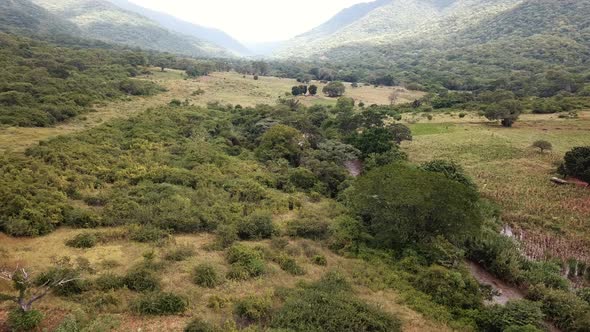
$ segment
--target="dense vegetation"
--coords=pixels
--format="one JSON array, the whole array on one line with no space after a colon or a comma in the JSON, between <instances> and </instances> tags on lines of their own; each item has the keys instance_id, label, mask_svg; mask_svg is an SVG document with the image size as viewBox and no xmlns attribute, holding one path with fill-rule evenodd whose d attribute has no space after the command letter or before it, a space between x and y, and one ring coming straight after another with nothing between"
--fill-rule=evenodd
<instances>
[{"instance_id":1,"label":"dense vegetation","mask_svg":"<svg viewBox=\"0 0 590 332\"><path fill-rule=\"evenodd\" d=\"M138 52L95 49L77 49L62 47L30 39L0 33L0 123L16 126L50 126L90 110L91 106L95 103L128 95L152 95L162 90L158 86L148 81L133 80L130 78L141 73L139 66L147 64L146 55Z\"/></svg>"}]
</instances>

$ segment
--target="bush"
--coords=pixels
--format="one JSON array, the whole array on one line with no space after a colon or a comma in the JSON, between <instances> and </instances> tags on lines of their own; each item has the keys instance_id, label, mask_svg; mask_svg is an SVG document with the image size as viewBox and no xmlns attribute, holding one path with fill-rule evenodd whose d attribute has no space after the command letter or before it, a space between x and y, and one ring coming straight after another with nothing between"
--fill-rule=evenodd
<instances>
[{"instance_id":1,"label":"bush","mask_svg":"<svg viewBox=\"0 0 590 332\"><path fill-rule=\"evenodd\" d=\"M242 245L233 245L228 251L226 256L227 260L232 266L228 274L228 278L233 279L242 280L260 276L265 273L265 265L260 252Z\"/></svg>"},{"instance_id":2,"label":"bush","mask_svg":"<svg viewBox=\"0 0 590 332\"><path fill-rule=\"evenodd\" d=\"M18 332L23 331L29 331L34 329L40 325L43 319L43 314L36 310L31 310L26 312L19 308L13 310L9 312L7 322L12 331Z\"/></svg>"},{"instance_id":3,"label":"bush","mask_svg":"<svg viewBox=\"0 0 590 332\"><path fill-rule=\"evenodd\" d=\"M237 224L237 228L238 236L242 239L246 240L251 239L261 239L270 238L274 231L274 226L272 220L272 214L262 211L256 211Z\"/></svg>"},{"instance_id":4,"label":"bush","mask_svg":"<svg viewBox=\"0 0 590 332\"><path fill-rule=\"evenodd\" d=\"M294 236L299 237L317 240L328 238L330 224L326 221L318 219L314 219L310 216L300 216L299 218L292 220L287 223L287 231L290 236Z\"/></svg>"},{"instance_id":5,"label":"bush","mask_svg":"<svg viewBox=\"0 0 590 332\"><path fill-rule=\"evenodd\" d=\"M334 81L336 82L331 82L329 83L323 88L322 92L328 96L329 97L339 97L343 95L344 94L346 89L344 84L342 82Z\"/></svg>"},{"instance_id":6,"label":"bush","mask_svg":"<svg viewBox=\"0 0 590 332\"><path fill-rule=\"evenodd\" d=\"M172 293L160 292L154 292L143 295L133 303L132 308L137 313L144 315L170 315L179 314L185 311L188 305L187 300L180 296Z\"/></svg>"},{"instance_id":7,"label":"bush","mask_svg":"<svg viewBox=\"0 0 590 332\"><path fill-rule=\"evenodd\" d=\"M223 224L218 227L216 232L217 236L216 242L216 246L222 248L226 248L230 246L239 239L237 228L234 224Z\"/></svg>"},{"instance_id":8,"label":"bush","mask_svg":"<svg viewBox=\"0 0 590 332\"><path fill-rule=\"evenodd\" d=\"M138 267L133 269L126 274L124 278L124 284L131 290L140 292L149 291L155 291L160 289L160 280L155 273L145 268Z\"/></svg>"},{"instance_id":9,"label":"bush","mask_svg":"<svg viewBox=\"0 0 590 332\"><path fill-rule=\"evenodd\" d=\"M262 297L250 296L245 298L238 301L235 305L234 310L234 314L241 319L249 323L260 322L265 322L269 320L271 316L272 303L268 298Z\"/></svg>"},{"instance_id":10,"label":"bush","mask_svg":"<svg viewBox=\"0 0 590 332\"><path fill-rule=\"evenodd\" d=\"M325 256L323 255L316 255L312 257L312 260L313 264L321 266L326 266L327 264L327 260Z\"/></svg>"},{"instance_id":11,"label":"bush","mask_svg":"<svg viewBox=\"0 0 590 332\"><path fill-rule=\"evenodd\" d=\"M97 243L98 239L96 235L91 233L82 233L77 235L73 238L67 241L66 240L66 245L70 247L77 248L90 248L94 247Z\"/></svg>"},{"instance_id":12,"label":"bush","mask_svg":"<svg viewBox=\"0 0 590 332\"><path fill-rule=\"evenodd\" d=\"M532 145L532 147L540 149L541 152L548 151L552 150L553 145L549 142L544 140L536 140Z\"/></svg>"},{"instance_id":13,"label":"bush","mask_svg":"<svg viewBox=\"0 0 590 332\"><path fill-rule=\"evenodd\" d=\"M575 147L570 151L565 154L564 161L562 165L559 170L561 174L574 177L586 182L590 183L590 145L585 147Z\"/></svg>"},{"instance_id":14,"label":"bush","mask_svg":"<svg viewBox=\"0 0 590 332\"><path fill-rule=\"evenodd\" d=\"M200 318L196 318L192 320L191 320L184 329L184 332L216 332L220 331L220 330Z\"/></svg>"},{"instance_id":15,"label":"bush","mask_svg":"<svg viewBox=\"0 0 590 332\"><path fill-rule=\"evenodd\" d=\"M271 327L297 331L336 332L347 331L359 331L392 332L401 331L401 324L400 320L385 313L357 299L350 291L350 285L337 274L329 273L320 281L305 288L293 291L287 298L283 307L274 315L271 323Z\"/></svg>"},{"instance_id":16,"label":"bush","mask_svg":"<svg viewBox=\"0 0 590 332\"><path fill-rule=\"evenodd\" d=\"M157 227L149 225L141 226L137 225L130 227L129 235L130 239L134 241L143 243L158 242L169 238L169 233Z\"/></svg>"},{"instance_id":17,"label":"bush","mask_svg":"<svg viewBox=\"0 0 590 332\"><path fill-rule=\"evenodd\" d=\"M565 290L559 290L546 288L542 286L530 288L528 296L530 299L542 302L542 310L546 317L551 321L559 328L568 331L573 331L577 329L584 331L590 329L590 325L582 326L587 323L585 315L590 311L590 305L573 294Z\"/></svg>"},{"instance_id":18,"label":"bush","mask_svg":"<svg viewBox=\"0 0 590 332\"><path fill-rule=\"evenodd\" d=\"M541 262L529 261L523 266L522 281L520 281L526 285L543 285L546 287L567 290L569 287L569 281L561 276L561 268L557 264L549 262Z\"/></svg>"},{"instance_id":19,"label":"bush","mask_svg":"<svg viewBox=\"0 0 590 332\"><path fill-rule=\"evenodd\" d=\"M194 283L202 287L211 288L215 287L221 283L221 278L217 271L213 265L206 263L204 263L199 265L193 270L192 279Z\"/></svg>"},{"instance_id":20,"label":"bush","mask_svg":"<svg viewBox=\"0 0 590 332\"><path fill-rule=\"evenodd\" d=\"M54 293L60 296L70 296L80 294L88 289L88 283L80 278L80 271L68 265L59 265L59 266L51 268L45 272L39 274L35 280L35 283L38 287L47 283L58 280L66 280L73 279L72 281L60 286L53 290Z\"/></svg>"},{"instance_id":21,"label":"bush","mask_svg":"<svg viewBox=\"0 0 590 332\"><path fill-rule=\"evenodd\" d=\"M189 258L190 257L194 256L195 252L194 247L193 247L189 245L180 245L165 253L164 258L165 260L172 261L177 261L175 262L183 261Z\"/></svg>"},{"instance_id":22,"label":"bush","mask_svg":"<svg viewBox=\"0 0 590 332\"><path fill-rule=\"evenodd\" d=\"M417 289L431 296L434 302L451 308L464 309L471 309L480 307L483 303L483 295L481 291L480 286L471 276L462 274L459 272L454 271L441 266L434 265L419 272L416 279L413 284Z\"/></svg>"},{"instance_id":23,"label":"bush","mask_svg":"<svg viewBox=\"0 0 590 332\"><path fill-rule=\"evenodd\" d=\"M496 332L502 332L506 330L510 327L514 329L517 327L521 327L532 326L539 329L542 325L544 316L541 310L541 304L537 302L533 302L526 300L509 301L506 305L495 305L487 308L482 311L478 319L478 325L483 331Z\"/></svg>"},{"instance_id":24,"label":"bush","mask_svg":"<svg viewBox=\"0 0 590 332\"><path fill-rule=\"evenodd\" d=\"M281 269L287 272L292 275L298 276L303 275L306 273L304 269L299 265L297 263L294 259L285 255L280 255L274 260L280 265Z\"/></svg>"},{"instance_id":25,"label":"bush","mask_svg":"<svg viewBox=\"0 0 590 332\"><path fill-rule=\"evenodd\" d=\"M119 289L125 286L125 278L111 273L107 273L100 276L94 281L95 288L102 291L114 290Z\"/></svg>"}]
</instances>

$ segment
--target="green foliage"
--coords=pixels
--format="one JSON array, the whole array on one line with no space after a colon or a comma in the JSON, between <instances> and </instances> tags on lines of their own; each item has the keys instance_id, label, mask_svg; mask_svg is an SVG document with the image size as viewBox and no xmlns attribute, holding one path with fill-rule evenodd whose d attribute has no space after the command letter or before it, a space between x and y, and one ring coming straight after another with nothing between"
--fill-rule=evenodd
<instances>
[{"instance_id":1,"label":"green foliage","mask_svg":"<svg viewBox=\"0 0 590 332\"><path fill-rule=\"evenodd\" d=\"M111 273L107 273L100 276L94 281L94 285L97 290L103 291L116 290L124 287L126 283L126 279L118 275Z\"/></svg>"},{"instance_id":2,"label":"green foliage","mask_svg":"<svg viewBox=\"0 0 590 332\"><path fill-rule=\"evenodd\" d=\"M161 88L149 81L141 81L128 78L133 75L132 65L125 52L118 50L110 50L90 48L61 47L36 40L0 34L0 39L4 40L0 55L2 67L0 83L0 124L31 127L44 127L51 126L88 111L94 103L121 97L125 94L140 95L150 95L160 92Z\"/></svg>"},{"instance_id":3,"label":"green foliage","mask_svg":"<svg viewBox=\"0 0 590 332\"><path fill-rule=\"evenodd\" d=\"M480 287L476 280L470 276L453 271L441 266L434 265L418 273L413 283L416 288L431 296L434 302L448 307L466 309L481 307L483 300L483 296L480 290Z\"/></svg>"},{"instance_id":4,"label":"green foliage","mask_svg":"<svg viewBox=\"0 0 590 332\"><path fill-rule=\"evenodd\" d=\"M273 316L272 327L298 331L325 332L354 331L385 331L390 332L401 331L401 323L398 319L362 302L351 293L349 284L339 275L331 273L323 277L321 281L301 289L297 289L287 298L283 307Z\"/></svg>"},{"instance_id":5,"label":"green foliage","mask_svg":"<svg viewBox=\"0 0 590 332\"><path fill-rule=\"evenodd\" d=\"M60 280L70 280L72 281L59 286L58 286L52 291L59 296L71 296L79 294L88 289L88 284L80 278L81 271L73 266L68 260L64 259L63 261L59 261L56 265L41 273L35 278L35 285L40 286Z\"/></svg>"},{"instance_id":6,"label":"green foliage","mask_svg":"<svg viewBox=\"0 0 590 332\"><path fill-rule=\"evenodd\" d=\"M440 173L444 175L449 179L471 187L475 188L475 184L473 182L464 172L463 168L458 164L452 161L440 160L434 160L429 162L428 162L421 165L420 168L426 171Z\"/></svg>"},{"instance_id":7,"label":"green foliage","mask_svg":"<svg viewBox=\"0 0 590 332\"><path fill-rule=\"evenodd\" d=\"M528 285L542 285L546 287L567 290L569 287L569 281L561 276L561 268L557 264L550 262L536 262L532 261L530 262L526 262L523 267L522 278L522 282Z\"/></svg>"},{"instance_id":8,"label":"green foliage","mask_svg":"<svg viewBox=\"0 0 590 332\"><path fill-rule=\"evenodd\" d=\"M301 148L299 144L303 141L303 136L297 129L283 125L276 125L267 130L262 136L261 140L256 152L260 159L264 161L273 160L278 160L282 158L288 160L293 165L298 165L301 154Z\"/></svg>"},{"instance_id":9,"label":"green foliage","mask_svg":"<svg viewBox=\"0 0 590 332\"><path fill-rule=\"evenodd\" d=\"M192 279L194 283L202 287L210 288L214 288L219 285L222 281L221 277L216 269L213 265L207 263L203 263L195 267L192 274Z\"/></svg>"},{"instance_id":10,"label":"green foliage","mask_svg":"<svg viewBox=\"0 0 590 332\"><path fill-rule=\"evenodd\" d=\"M514 100L505 100L495 104L488 106L484 116L490 120L501 120L502 125L505 127L512 127L513 123L518 119L523 110L523 106L520 101Z\"/></svg>"},{"instance_id":11,"label":"green foliage","mask_svg":"<svg viewBox=\"0 0 590 332\"><path fill-rule=\"evenodd\" d=\"M174 261L178 262L183 261L195 255L195 250L193 246L189 245L178 245L165 253L163 258L169 261Z\"/></svg>"},{"instance_id":12,"label":"green foliage","mask_svg":"<svg viewBox=\"0 0 590 332\"><path fill-rule=\"evenodd\" d=\"M248 323L262 323L268 321L271 317L272 304L270 300L266 297L254 296L250 296L237 301L234 307L234 314L240 319Z\"/></svg>"},{"instance_id":13,"label":"green foliage","mask_svg":"<svg viewBox=\"0 0 590 332\"><path fill-rule=\"evenodd\" d=\"M590 305L573 294L564 290L546 288L541 286L532 288L527 296L533 300L539 301L543 304L541 308L546 317L558 327L564 330L579 330L583 331L589 328L587 317L587 313L590 312Z\"/></svg>"},{"instance_id":14,"label":"green foliage","mask_svg":"<svg viewBox=\"0 0 590 332\"><path fill-rule=\"evenodd\" d=\"M441 175L420 170L406 165L396 164L373 170L358 179L346 193L346 203L361 218L368 227L369 233L375 237L374 243L380 247L387 248L398 248L403 245L420 239L426 239L441 235L454 242L466 237L473 236L479 232L482 221L482 216L478 207L478 194L474 189L448 179Z\"/></svg>"},{"instance_id":15,"label":"green foliage","mask_svg":"<svg viewBox=\"0 0 590 332\"><path fill-rule=\"evenodd\" d=\"M256 211L239 222L238 221L237 228L238 236L242 239L263 239L270 238L274 231L274 226L272 220L272 214L264 211Z\"/></svg>"},{"instance_id":16,"label":"green foliage","mask_svg":"<svg viewBox=\"0 0 590 332\"><path fill-rule=\"evenodd\" d=\"M9 312L7 321L8 325L11 329L11 331L20 332L30 331L38 327L41 323L43 319L44 315L40 312L36 310L24 311L19 308L13 310Z\"/></svg>"},{"instance_id":17,"label":"green foliage","mask_svg":"<svg viewBox=\"0 0 590 332\"><path fill-rule=\"evenodd\" d=\"M559 170L563 175L571 176L590 183L590 147L575 147L570 151L565 154L564 161Z\"/></svg>"},{"instance_id":18,"label":"green foliage","mask_svg":"<svg viewBox=\"0 0 590 332\"><path fill-rule=\"evenodd\" d=\"M325 239L329 233L329 228L330 224L326 221L319 218L314 218L313 216L302 214L295 219L291 220L287 223L287 231L290 236L294 236L299 237L317 240Z\"/></svg>"},{"instance_id":19,"label":"green foliage","mask_svg":"<svg viewBox=\"0 0 590 332\"><path fill-rule=\"evenodd\" d=\"M365 158L371 154L381 154L385 153L389 151L393 148L393 137L389 130L382 128L369 128L364 131L360 134L358 134L350 140L351 144L356 148L361 151Z\"/></svg>"},{"instance_id":20,"label":"green foliage","mask_svg":"<svg viewBox=\"0 0 590 332\"><path fill-rule=\"evenodd\" d=\"M138 313L144 315L172 315L179 314L185 311L188 305L187 300L181 296L172 293L160 292L152 292L140 296L132 305L133 310Z\"/></svg>"},{"instance_id":21,"label":"green foliage","mask_svg":"<svg viewBox=\"0 0 590 332\"><path fill-rule=\"evenodd\" d=\"M336 82L331 82L326 85L323 89L322 92L329 97L338 97L342 96L345 92L346 88L342 82L334 81Z\"/></svg>"},{"instance_id":22,"label":"green foliage","mask_svg":"<svg viewBox=\"0 0 590 332\"><path fill-rule=\"evenodd\" d=\"M304 275L306 272L304 268L299 265L295 259L286 255L279 255L273 260L278 263L282 270L283 270L292 275L297 276Z\"/></svg>"},{"instance_id":23,"label":"green foliage","mask_svg":"<svg viewBox=\"0 0 590 332\"><path fill-rule=\"evenodd\" d=\"M315 96L316 95L318 91L318 87L315 85L310 85L308 89L309 94L313 96Z\"/></svg>"},{"instance_id":24,"label":"green foliage","mask_svg":"<svg viewBox=\"0 0 590 332\"><path fill-rule=\"evenodd\" d=\"M142 226L136 225L131 227L130 228L129 233L129 237L131 240L143 243L159 242L168 238L169 237L169 233L155 226L150 225Z\"/></svg>"},{"instance_id":25,"label":"green foliage","mask_svg":"<svg viewBox=\"0 0 590 332\"><path fill-rule=\"evenodd\" d=\"M184 329L184 332L217 332L220 330L200 318L194 318L188 323Z\"/></svg>"},{"instance_id":26,"label":"green foliage","mask_svg":"<svg viewBox=\"0 0 590 332\"><path fill-rule=\"evenodd\" d=\"M95 234L91 233L80 233L73 238L67 241L66 240L66 245L75 248L90 248L94 247L97 243L98 242L98 238Z\"/></svg>"},{"instance_id":27,"label":"green foliage","mask_svg":"<svg viewBox=\"0 0 590 332\"><path fill-rule=\"evenodd\" d=\"M516 330L517 327L530 329L532 326L536 331L540 330L544 316L541 310L541 304L537 302L533 302L526 300L509 301L505 306L498 305L494 305L483 310L478 318L478 325L483 331L490 332L500 332L508 330Z\"/></svg>"},{"instance_id":28,"label":"green foliage","mask_svg":"<svg viewBox=\"0 0 590 332\"><path fill-rule=\"evenodd\" d=\"M312 257L312 263L319 266L327 266L327 258L323 255L316 255Z\"/></svg>"},{"instance_id":29,"label":"green foliage","mask_svg":"<svg viewBox=\"0 0 590 332\"><path fill-rule=\"evenodd\" d=\"M546 151L546 150L548 151L552 150L553 147L551 143L545 140L536 140L532 145L532 147L538 148L541 152L542 153Z\"/></svg>"},{"instance_id":30,"label":"green foliage","mask_svg":"<svg viewBox=\"0 0 590 332\"><path fill-rule=\"evenodd\" d=\"M260 276L265 273L265 264L261 253L243 245L236 244L229 248L226 254L226 258L231 267L227 277L231 279L243 280Z\"/></svg>"},{"instance_id":31,"label":"green foliage","mask_svg":"<svg viewBox=\"0 0 590 332\"><path fill-rule=\"evenodd\" d=\"M160 278L152 271L144 267L136 267L129 270L123 279L124 283L128 289L135 291L141 292L152 291L156 291L160 289Z\"/></svg>"},{"instance_id":32,"label":"green foliage","mask_svg":"<svg viewBox=\"0 0 590 332\"><path fill-rule=\"evenodd\" d=\"M390 132L393 137L393 140L398 144L399 144L404 141L411 141L413 140L412 133L410 128L402 124L398 124L396 123L388 126L387 128Z\"/></svg>"}]
</instances>

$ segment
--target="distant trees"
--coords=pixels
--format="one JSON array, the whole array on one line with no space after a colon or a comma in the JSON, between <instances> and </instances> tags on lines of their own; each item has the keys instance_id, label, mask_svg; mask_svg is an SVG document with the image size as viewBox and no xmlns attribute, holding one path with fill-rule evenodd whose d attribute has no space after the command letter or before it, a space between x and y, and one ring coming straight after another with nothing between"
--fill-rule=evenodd
<instances>
[{"instance_id":1,"label":"distant trees","mask_svg":"<svg viewBox=\"0 0 590 332\"><path fill-rule=\"evenodd\" d=\"M547 150L547 151L552 150L552 144L549 142L545 140L537 140L531 145L534 147L539 149L542 153Z\"/></svg>"},{"instance_id":2,"label":"distant trees","mask_svg":"<svg viewBox=\"0 0 590 332\"><path fill-rule=\"evenodd\" d=\"M308 91L308 87L305 85L302 85L298 86L293 86L292 89L292 95L297 96L302 95L306 95Z\"/></svg>"},{"instance_id":3,"label":"distant trees","mask_svg":"<svg viewBox=\"0 0 590 332\"><path fill-rule=\"evenodd\" d=\"M256 61L252 62L252 68L255 74L264 76L268 74L269 70L270 67L268 63L264 61Z\"/></svg>"},{"instance_id":4,"label":"distant trees","mask_svg":"<svg viewBox=\"0 0 590 332\"><path fill-rule=\"evenodd\" d=\"M341 82L335 81L337 82L331 82L326 85L323 89L322 92L329 97L339 97L343 95L344 94L346 89L343 83Z\"/></svg>"},{"instance_id":5,"label":"distant trees","mask_svg":"<svg viewBox=\"0 0 590 332\"><path fill-rule=\"evenodd\" d=\"M501 120L502 126L507 127L512 127L513 123L517 120L524 108L521 102L517 100L505 100L495 104L489 105L485 113L485 117L491 120Z\"/></svg>"},{"instance_id":6,"label":"distant trees","mask_svg":"<svg viewBox=\"0 0 590 332\"><path fill-rule=\"evenodd\" d=\"M164 72L166 68L170 68L174 63L174 56L170 55L160 55L156 60L154 64L155 65L160 68L162 72Z\"/></svg>"},{"instance_id":7,"label":"distant trees","mask_svg":"<svg viewBox=\"0 0 590 332\"><path fill-rule=\"evenodd\" d=\"M315 96L316 95L318 91L318 87L315 85L310 85L308 89L309 94L313 96Z\"/></svg>"}]
</instances>

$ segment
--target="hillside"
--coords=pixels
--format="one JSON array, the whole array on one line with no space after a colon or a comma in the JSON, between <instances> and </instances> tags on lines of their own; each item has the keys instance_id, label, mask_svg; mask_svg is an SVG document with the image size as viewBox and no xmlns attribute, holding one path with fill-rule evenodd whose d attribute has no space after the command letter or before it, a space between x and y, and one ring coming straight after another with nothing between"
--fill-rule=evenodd
<instances>
[{"instance_id":1,"label":"hillside","mask_svg":"<svg viewBox=\"0 0 590 332\"><path fill-rule=\"evenodd\" d=\"M205 27L185 21L164 13L148 9L137 5L127 0L108 0L121 8L139 14L157 22L164 27L175 32L205 40L241 55L249 55L251 52L243 45L238 41L226 33L218 29Z\"/></svg>"},{"instance_id":2,"label":"hillside","mask_svg":"<svg viewBox=\"0 0 590 332\"><path fill-rule=\"evenodd\" d=\"M50 0L34 0L35 4L44 8L56 16L77 26L82 33L82 37L135 47L192 56L228 56L227 51L209 42L193 37L169 31L156 22L138 14L124 10L105 0L66 0L57 2Z\"/></svg>"},{"instance_id":3,"label":"hillside","mask_svg":"<svg viewBox=\"0 0 590 332\"><path fill-rule=\"evenodd\" d=\"M3 15L0 15L0 31L29 34L35 33L38 34L74 34L78 32L75 25L60 19L41 7L34 4L28 0L4 0L0 2L0 11Z\"/></svg>"}]
</instances>

